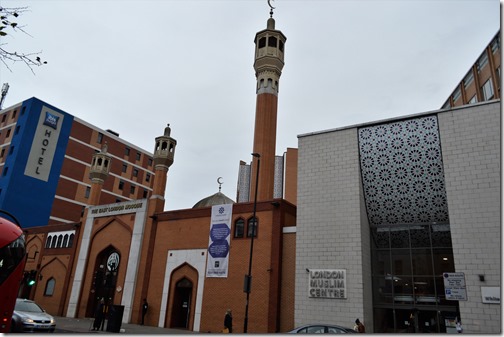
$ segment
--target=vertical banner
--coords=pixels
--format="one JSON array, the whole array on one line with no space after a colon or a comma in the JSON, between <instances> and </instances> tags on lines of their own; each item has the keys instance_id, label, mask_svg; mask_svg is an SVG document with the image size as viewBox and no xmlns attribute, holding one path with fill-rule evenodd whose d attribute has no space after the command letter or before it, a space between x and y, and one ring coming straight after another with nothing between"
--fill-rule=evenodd
<instances>
[{"instance_id":1,"label":"vertical banner","mask_svg":"<svg viewBox=\"0 0 504 337\"><path fill-rule=\"evenodd\" d=\"M212 207L208 252L207 257L207 266L206 277L219 277L226 278L228 274L229 248L230 246L231 221L232 215L232 204L225 204L223 205L216 205Z\"/></svg>"}]
</instances>

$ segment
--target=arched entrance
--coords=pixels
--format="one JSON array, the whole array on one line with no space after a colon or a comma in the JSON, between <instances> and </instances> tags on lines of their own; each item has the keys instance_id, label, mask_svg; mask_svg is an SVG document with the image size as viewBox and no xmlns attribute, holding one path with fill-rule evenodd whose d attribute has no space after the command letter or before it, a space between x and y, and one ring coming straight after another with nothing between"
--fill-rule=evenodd
<instances>
[{"instance_id":1,"label":"arched entrance","mask_svg":"<svg viewBox=\"0 0 504 337\"><path fill-rule=\"evenodd\" d=\"M106 305L112 304L115 292L117 277L120 261L120 254L115 248L110 246L104 250L97 256L93 273L93 278L86 311L86 317L94 317L95 311L101 298L105 300Z\"/></svg>"},{"instance_id":2,"label":"arched entrance","mask_svg":"<svg viewBox=\"0 0 504 337\"><path fill-rule=\"evenodd\" d=\"M171 310L172 314L170 328L182 328L187 329L189 323L191 304L191 300L193 287L193 283L187 278L183 278L177 282L174 293L173 305Z\"/></svg>"}]
</instances>

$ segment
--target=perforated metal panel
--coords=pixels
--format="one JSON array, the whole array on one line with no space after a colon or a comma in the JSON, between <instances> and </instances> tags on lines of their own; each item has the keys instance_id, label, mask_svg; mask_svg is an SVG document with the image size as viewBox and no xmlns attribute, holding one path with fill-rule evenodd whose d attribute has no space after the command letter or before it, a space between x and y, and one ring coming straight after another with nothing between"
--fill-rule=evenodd
<instances>
[{"instance_id":1,"label":"perforated metal panel","mask_svg":"<svg viewBox=\"0 0 504 337\"><path fill-rule=\"evenodd\" d=\"M358 129L361 170L366 207L370 225L397 225L431 223L444 224L449 223L438 123L435 115Z\"/></svg>"}]
</instances>

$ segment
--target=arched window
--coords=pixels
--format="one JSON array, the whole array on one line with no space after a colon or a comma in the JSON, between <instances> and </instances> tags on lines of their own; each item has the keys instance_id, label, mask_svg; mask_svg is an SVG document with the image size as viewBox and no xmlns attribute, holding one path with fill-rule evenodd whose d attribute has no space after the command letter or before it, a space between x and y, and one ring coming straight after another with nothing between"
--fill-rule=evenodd
<instances>
[{"instance_id":1,"label":"arched window","mask_svg":"<svg viewBox=\"0 0 504 337\"><path fill-rule=\"evenodd\" d=\"M76 235L72 234L71 233L68 244L68 248L71 248L73 244L74 236Z\"/></svg>"},{"instance_id":2,"label":"arched window","mask_svg":"<svg viewBox=\"0 0 504 337\"><path fill-rule=\"evenodd\" d=\"M58 238L56 247L59 248L61 248L62 247L63 235L59 235Z\"/></svg>"},{"instance_id":3,"label":"arched window","mask_svg":"<svg viewBox=\"0 0 504 337\"><path fill-rule=\"evenodd\" d=\"M248 237L253 237L251 236L257 237L257 233L258 221L254 221L254 218L250 218L248 221L247 236Z\"/></svg>"},{"instance_id":4,"label":"arched window","mask_svg":"<svg viewBox=\"0 0 504 337\"><path fill-rule=\"evenodd\" d=\"M68 244L68 238L69 238L68 234L65 234L64 237L62 245L62 247L65 247L66 248Z\"/></svg>"},{"instance_id":5,"label":"arched window","mask_svg":"<svg viewBox=\"0 0 504 337\"><path fill-rule=\"evenodd\" d=\"M268 46L271 47L276 47L277 45L277 41L276 37L273 37L271 35L268 39Z\"/></svg>"},{"instance_id":6,"label":"arched window","mask_svg":"<svg viewBox=\"0 0 504 337\"><path fill-rule=\"evenodd\" d=\"M56 248L57 238L57 237L55 234L52 239L51 248Z\"/></svg>"},{"instance_id":7,"label":"arched window","mask_svg":"<svg viewBox=\"0 0 504 337\"><path fill-rule=\"evenodd\" d=\"M47 238L45 248L50 248L52 239L52 237L50 234Z\"/></svg>"},{"instance_id":8,"label":"arched window","mask_svg":"<svg viewBox=\"0 0 504 337\"><path fill-rule=\"evenodd\" d=\"M55 280L54 278L50 278L46 283L44 294L44 296L53 296L55 287Z\"/></svg>"},{"instance_id":9,"label":"arched window","mask_svg":"<svg viewBox=\"0 0 504 337\"><path fill-rule=\"evenodd\" d=\"M266 37L263 37L259 39L258 48L262 48L265 47L266 43Z\"/></svg>"},{"instance_id":10,"label":"arched window","mask_svg":"<svg viewBox=\"0 0 504 337\"><path fill-rule=\"evenodd\" d=\"M244 225L245 223L243 219L238 219L237 221L236 219L234 230L234 237L237 238L243 238L244 236Z\"/></svg>"}]
</instances>

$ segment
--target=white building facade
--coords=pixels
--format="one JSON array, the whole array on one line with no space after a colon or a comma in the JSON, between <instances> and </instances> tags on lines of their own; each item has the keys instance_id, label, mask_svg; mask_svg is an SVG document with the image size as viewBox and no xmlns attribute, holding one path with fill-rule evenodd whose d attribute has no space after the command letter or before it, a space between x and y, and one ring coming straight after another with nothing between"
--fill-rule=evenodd
<instances>
[{"instance_id":1,"label":"white building facade","mask_svg":"<svg viewBox=\"0 0 504 337\"><path fill-rule=\"evenodd\" d=\"M465 333L501 333L501 124L501 106L498 100L444 110L439 110L376 122L307 134L299 135L298 193L296 256L295 325L317 322L326 322L352 327L356 318L364 322L367 332L399 333L410 332L455 332L455 322L461 320Z\"/></svg>"}]
</instances>

